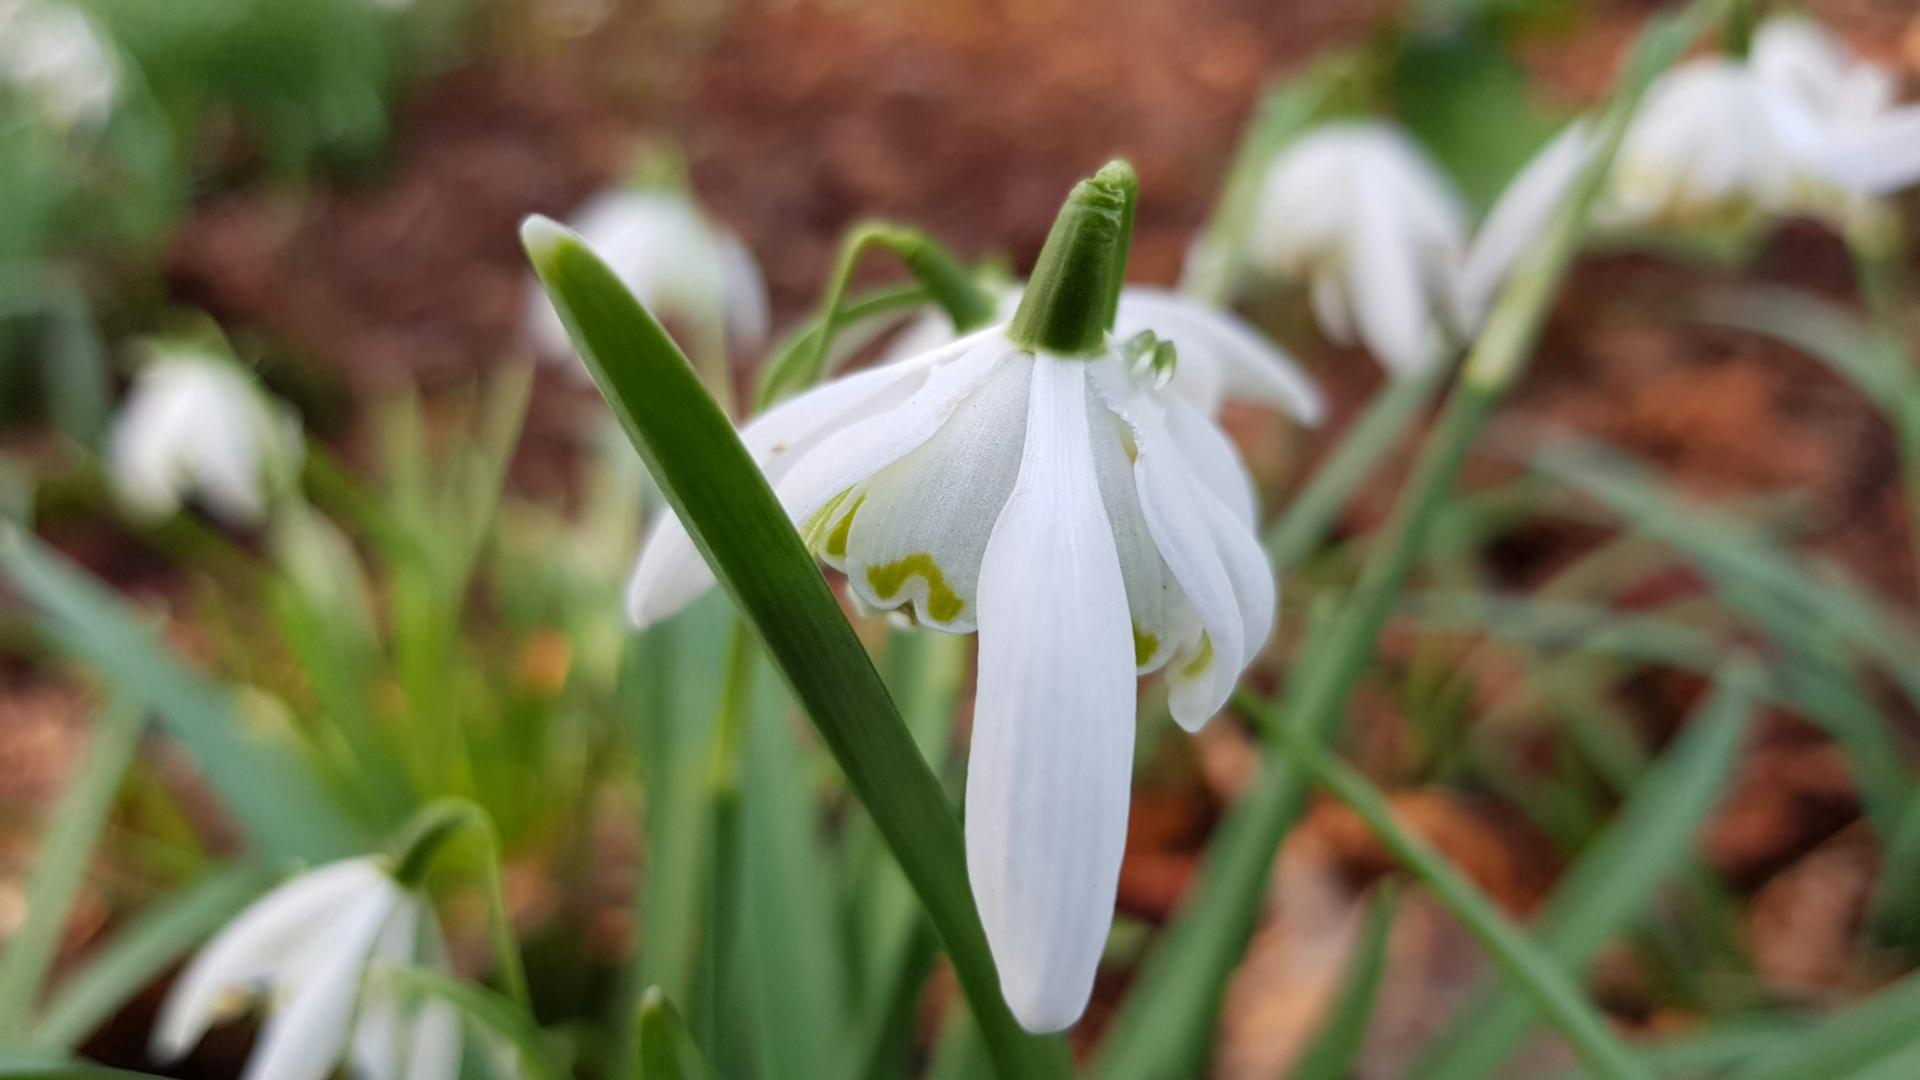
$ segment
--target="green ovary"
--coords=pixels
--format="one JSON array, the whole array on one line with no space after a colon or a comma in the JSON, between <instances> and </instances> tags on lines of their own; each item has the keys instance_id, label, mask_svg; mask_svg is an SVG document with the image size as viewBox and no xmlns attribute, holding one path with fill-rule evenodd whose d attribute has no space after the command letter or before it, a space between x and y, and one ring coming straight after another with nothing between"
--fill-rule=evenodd
<instances>
[{"instance_id":1,"label":"green ovary","mask_svg":"<svg viewBox=\"0 0 1920 1080\"><path fill-rule=\"evenodd\" d=\"M927 584L927 596L921 615L936 622L949 622L960 614L965 605L961 597L946 583L944 574L929 552L913 553L892 563L869 567L866 577L876 596L885 602L895 598L909 578L918 576Z\"/></svg>"},{"instance_id":2,"label":"green ovary","mask_svg":"<svg viewBox=\"0 0 1920 1080\"><path fill-rule=\"evenodd\" d=\"M1214 659L1214 648L1209 634L1203 632L1200 641L1200 648L1196 655L1181 668L1180 674L1186 678L1196 678L1208 670Z\"/></svg>"}]
</instances>

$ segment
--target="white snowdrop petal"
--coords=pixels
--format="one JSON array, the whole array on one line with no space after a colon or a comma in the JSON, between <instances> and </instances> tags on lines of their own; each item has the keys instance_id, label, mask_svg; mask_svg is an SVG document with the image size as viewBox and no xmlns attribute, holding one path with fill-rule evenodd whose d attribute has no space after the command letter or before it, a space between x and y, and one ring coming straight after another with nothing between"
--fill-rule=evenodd
<instances>
[{"instance_id":1,"label":"white snowdrop petal","mask_svg":"<svg viewBox=\"0 0 1920 1080\"><path fill-rule=\"evenodd\" d=\"M1018 354L1003 361L930 439L881 471L859 489L822 542L825 557L843 568L857 596L876 610L890 610L910 604L918 623L957 633L972 632L976 622L977 586L981 560L995 521L1015 481L1021 462L1032 359Z\"/></svg>"},{"instance_id":2,"label":"white snowdrop petal","mask_svg":"<svg viewBox=\"0 0 1920 1080\"><path fill-rule=\"evenodd\" d=\"M1180 643L1199 632L1197 619L1169 573L1145 519L1135 484L1131 453L1132 437L1124 421L1106 406L1107 391L1095 380L1101 401L1090 416L1089 427L1096 478L1121 567L1133 637L1137 673L1145 675L1162 667Z\"/></svg>"},{"instance_id":3,"label":"white snowdrop petal","mask_svg":"<svg viewBox=\"0 0 1920 1080\"><path fill-rule=\"evenodd\" d=\"M1126 828L1134 721L1134 668L1122 576L1109 522L1099 499L1090 448L1086 363L1042 357L1034 361L1029 428L1018 481L996 525L985 555L980 586L980 669L966 798L968 869L987 936L1000 970L1002 991L1016 1019L1031 1031L1055 1031L1072 1024L1085 1008L1111 921Z\"/></svg>"},{"instance_id":4,"label":"white snowdrop petal","mask_svg":"<svg viewBox=\"0 0 1920 1080\"><path fill-rule=\"evenodd\" d=\"M1889 195L1920 182L1920 105L1910 105L1888 111L1856 129L1836 134L1823 152L1823 161L1828 173L1847 188L1869 195Z\"/></svg>"},{"instance_id":5,"label":"white snowdrop petal","mask_svg":"<svg viewBox=\"0 0 1920 1080\"><path fill-rule=\"evenodd\" d=\"M1476 324L1487 315L1498 290L1522 255L1542 239L1546 229L1592 155L1592 136L1582 121L1568 125L1528 162L1501 193L1470 246L1459 278L1462 303L1469 325Z\"/></svg>"},{"instance_id":6,"label":"white snowdrop petal","mask_svg":"<svg viewBox=\"0 0 1920 1080\"><path fill-rule=\"evenodd\" d=\"M398 887L388 880L384 887L356 897L340 917L340 925L328 938L329 947L317 955L312 970L300 974L296 990L265 1024L243 1072L243 1080L324 1080L331 1075L348 1043L354 1019L362 975L374 941L403 898Z\"/></svg>"},{"instance_id":7,"label":"white snowdrop petal","mask_svg":"<svg viewBox=\"0 0 1920 1080\"><path fill-rule=\"evenodd\" d=\"M1257 500L1253 482L1232 442L1222 430L1187 402L1167 398L1162 402L1169 435L1194 472L1231 512L1244 529L1251 532L1257 524Z\"/></svg>"},{"instance_id":8,"label":"white snowdrop petal","mask_svg":"<svg viewBox=\"0 0 1920 1080\"><path fill-rule=\"evenodd\" d=\"M978 341L956 358L934 369L923 386L912 397L893 409L841 428L798 456L775 488L795 524L806 532L816 516L851 489L927 441L1004 360L1016 353L1001 340Z\"/></svg>"},{"instance_id":9,"label":"white snowdrop petal","mask_svg":"<svg viewBox=\"0 0 1920 1080\"><path fill-rule=\"evenodd\" d=\"M414 1021L409 1058L405 1076L406 1080L458 1080L462 1057L460 1016L453 1006L441 999L435 999L422 1004Z\"/></svg>"},{"instance_id":10,"label":"white snowdrop petal","mask_svg":"<svg viewBox=\"0 0 1920 1080\"><path fill-rule=\"evenodd\" d=\"M768 295L763 275L751 252L736 235L722 230L718 238L723 278L727 330L730 346L752 348L766 340L770 323Z\"/></svg>"},{"instance_id":11,"label":"white snowdrop petal","mask_svg":"<svg viewBox=\"0 0 1920 1080\"><path fill-rule=\"evenodd\" d=\"M370 859L354 859L330 864L295 878L266 894L233 920L201 950L176 981L161 1008L151 1040L151 1054L161 1061L173 1061L184 1055L244 992L275 976L291 953L317 933L322 932L350 899L377 885L382 872Z\"/></svg>"},{"instance_id":12,"label":"white snowdrop petal","mask_svg":"<svg viewBox=\"0 0 1920 1080\"><path fill-rule=\"evenodd\" d=\"M1430 326L1416 252L1411 251L1390 206L1374 204L1360 214L1355 224L1354 248L1347 269L1347 295L1353 306L1361 338L1381 363L1397 372L1408 373L1424 365Z\"/></svg>"}]
</instances>

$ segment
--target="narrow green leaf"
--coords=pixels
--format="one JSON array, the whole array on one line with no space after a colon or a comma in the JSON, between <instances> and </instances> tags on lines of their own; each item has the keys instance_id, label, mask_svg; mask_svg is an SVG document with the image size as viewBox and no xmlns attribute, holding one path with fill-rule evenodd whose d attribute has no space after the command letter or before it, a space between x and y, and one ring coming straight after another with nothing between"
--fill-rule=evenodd
<instances>
[{"instance_id":1,"label":"narrow green leaf","mask_svg":"<svg viewBox=\"0 0 1920 1080\"><path fill-rule=\"evenodd\" d=\"M124 697L153 707L169 735L183 744L242 830L269 859L326 861L363 852L370 847L365 831L345 817L304 762L273 741L249 735L222 691L173 660L127 606L101 585L13 525L0 525L0 570L37 609L40 629L90 666Z\"/></svg>"},{"instance_id":2,"label":"narrow green leaf","mask_svg":"<svg viewBox=\"0 0 1920 1080\"><path fill-rule=\"evenodd\" d=\"M1606 831L1592 843L1560 881L1534 929L1541 947L1565 972L1581 972L1597 949L1639 915L1662 883L1691 858L1697 829L1714 808L1738 758L1739 740L1751 715L1753 687L1759 673L1745 661L1727 668L1669 751L1641 780ZM1414 1067L1416 1074L1436 1080L1462 1080L1494 1075L1524 1035L1534 1015L1525 992L1510 983L1470 1001Z\"/></svg>"},{"instance_id":3,"label":"narrow green leaf","mask_svg":"<svg viewBox=\"0 0 1920 1080\"><path fill-rule=\"evenodd\" d=\"M238 864L209 872L128 921L97 951L84 957L73 971L57 983L32 1041L38 1045L66 1049L76 1046L164 972L251 901L271 882L271 875L259 864Z\"/></svg>"},{"instance_id":4,"label":"narrow green leaf","mask_svg":"<svg viewBox=\"0 0 1920 1080\"><path fill-rule=\"evenodd\" d=\"M1291 1080L1342 1080L1349 1075L1369 1025L1386 965L1389 941L1398 902L1398 890L1391 883L1377 892L1368 905L1365 919L1350 956L1343 982L1314 1040L1308 1045L1291 1074Z\"/></svg>"},{"instance_id":5,"label":"narrow green leaf","mask_svg":"<svg viewBox=\"0 0 1920 1080\"><path fill-rule=\"evenodd\" d=\"M791 725L788 696L765 662L756 655L751 666L755 705L749 718L743 804L743 899L742 942L748 975L744 988L756 1041L758 1074L770 1080L803 1080L840 1074L834 1065L847 1040L846 991L836 941L832 884L825 875L830 862L821 840L816 801L808 783L807 756Z\"/></svg>"},{"instance_id":6,"label":"narrow green leaf","mask_svg":"<svg viewBox=\"0 0 1920 1080\"><path fill-rule=\"evenodd\" d=\"M156 1074L103 1066L88 1062L66 1062L26 1057L17 1062L0 1057L0 1080L157 1080Z\"/></svg>"},{"instance_id":7,"label":"narrow green leaf","mask_svg":"<svg viewBox=\"0 0 1920 1080\"><path fill-rule=\"evenodd\" d=\"M651 987L642 995L636 1026L639 1044L635 1059L639 1065L635 1080L702 1080L712 1075L690 1033L673 1007L658 987Z\"/></svg>"},{"instance_id":8,"label":"narrow green leaf","mask_svg":"<svg viewBox=\"0 0 1920 1080\"><path fill-rule=\"evenodd\" d=\"M25 891L26 915L0 955L0 1044L16 1039L26 1032L43 979L60 943L70 907L80 887L97 844L106 827L120 782L137 749L144 711L123 701L115 701L97 715L86 759L55 807L44 835Z\"/></svg>"},{"instance_id":9,"label":"narrow green leaf","mask_svg":"<svg viewBox=\"0 0 1920 1080\"><path fill-rule=\"evenodd\" d=\"M1897 422L1913 395L1920 392L1920 382L1905 364L1899 342L1888 340L1861 317L1833 303L1795 288L1745 283L1739 287L1712 290L1702 295L1687 314L1701 322L1752 332L1783 342L1827 363L1837 373L1854 384Z\"/></svg>"},{"instance_id":10,"label":"narrow green leaf","mask_svg":"<svg viewBox=\"0 0 1920 1080\"><path fill-rule=\"evenodd\" d=\"M703 390L671 338L584 244L552 223L535 218L524 231L531 258L601 391L723 587L755 630L876 822L929 912L1003 1074L1025 1077L1063 1075L1069 1067L1065 1046L1058 1038L1036 1038L1019 1029L1000 995L998 979L968 884L960 823L895 710L882 682L805 546L725 416Z\"/></svg>"},{"instance_id":11,"label":"narrow green leaf","mask_svg":"<svg viewBox=\"0 0 1920 1080\"><path fill-rule=\"evenodd\" d=\"M556 1059L545 1036L530 1017L505 996L484 987L463 981L449 974L422 968L383 969L378 975L401 994L436 997L455 1007L466 1019L498 1037L514 1049L522 1073L537 1080L561 1080L569 1074Z\"/></svg>"},{"instance_id":12,"label":"narrow green leaf","mask_svg":"<svg viewBox=\"0 0 1920 1080\"><path fill-rule=\"evenodd\" d=\"M1401 827L1387 798L1359 774L1304 740L1294 740L1290 749L1315 780L1359 816L1373 834L1402 865L1422 879L1510 980L1521 989L1535 1008L1565 1036L1585 1068L1602 1079L1653 1076L1614 1035L1603 1018L1549 954L1512 924L1492 901L1420 837Z\"/></svg>"},{"instance_id":13,"label":"narrow green leaf","mask_svg":"<svg viewBox=\"0 0 1920 1080\"><path fill-rule=\"evenodd\" d=\"M1868 997L1808 1024L1797 1038L1758 1057L1749 1066L1735 1074L1738 1080L1806 1080L1810 1078L1842 1077L1861 1072L1920 1047L1920 975L1910 975Z\"/></svg>"}]
</instances>

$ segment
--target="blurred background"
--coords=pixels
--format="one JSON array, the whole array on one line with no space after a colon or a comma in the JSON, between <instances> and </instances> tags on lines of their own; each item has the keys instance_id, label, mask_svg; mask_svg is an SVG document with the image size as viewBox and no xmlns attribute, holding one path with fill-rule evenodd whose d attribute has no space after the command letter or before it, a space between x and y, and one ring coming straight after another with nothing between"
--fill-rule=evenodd
<instances>
[{"instance_id":1,"label":"blurred background","mask_svg":"<svg viewBox=\"0 0 1920 1080\"><path fill-rule=\"evenodd\" d=\"M775 337L814 310L846 227L869 216L916 223L970 262L1029 267L1067 187L1111 156L1128 157L1142 178L1131 279L1173 284L1265 92L1335 49L1376 64L1381 105L1431 151L1476 217L1562 122L1603 95L1625 46L1659 4L1643 0L744 3L687 0L0 0L0 219L0 506L129 601L198 669L246 690L237 711L262 738L300 744L364 820L393 823L421 790L471 793L495 815L507 845L509 898L551 1024L596 1014L632 948L646 851L628 767L651 736L625 723L703 678L684 654L636 689L619 596L641 524L643 480L592 389L564 364L535 363L519 220L535 211L562 218L629 177L642 151L676 154L701 205L742 240L764 270ZM1467 474L1470 485L1420 580L1485 604L1434 606L1396 618L1338 740L1415 827L1515 916L1535 914L1618 799L1618 781L1559 720L1573 712L1649 751L1665 745L1700 699L1711 664L1733 648L1847 652L1837 636L1784 644L1721 593L1722 580L1672 539L1617 546L1631 531L1606 514L1550 512L1520 448L1546 430L1605 443L1672 499L1738 515L1826 576L1841 575L1911 625L1919 592L1896 427L1825 358L1706 310L1731 287L1764 307L1771 288L1857 311L1854 257L1834 229L1788 220L1733 256L1623 250L1583 257L1553 312L1535 365ZM1755 1010L1844 1004L1913 966L1915 941L1874 923L1887 849L1863 816L1858 758L1789 695L1761 709L1689 869L1595 961L1593 995L1629 1032L1654 1039ZM151 525L117 511L98 461L108 417L155 341L218 342L296 412L309 438L308 489L337 526L303 540L183 516ZM1212 1050L1212 1076L1284 1076L1336 993L1370 890L1394 864L1353 817L1316 802L1287 837L1254 938L1228 988ZM189 754L151 744L125 780L50 963L56 985L159 899L231 861L247 830ZM1258 741L1234 722L1178 737L1143 737L1114 957L1075 1044L1097 1043L1141 951L1176 909L1214 827L1257 765ZM82 771L107 695L1 591L0 940L25 923L27 882L50 812ZM1241 310L1299 357L1331 401L1317 429L1237 405L1224 415L1271 508L1283 506L1386 379L1362 350L1325 341L1297 298L1251 297ZM1488 966L1443 908L1413 891L1402 901L1358 1075L1402 1076ZM1546 594L1703 627L1700 662L1488 631L1535 616L1493 605ZM1411 442L1345 507L1332 536L1282 579L1289 619L1344 587L1404 478ZM1909 90L1920 83L1920 14L1910 0L1823 0L1804 7ZM156 989L79 1010L70 1033L98 1060L140 1068ZM1857 690L1904 754L1920 731L1912 703L1866 675ZM233 1076L248 1036L236 1027L209 1041L176 1075ZM447 916L457 958L485 965L475 901L457 896ZM824 763L807 778L834 848L846 797ZM1511 1075L1553 1075L1571 1061L1551 1039L1524 1045ZM23 50L26 23L56 9L81 19L69 37ZM1566 572L1605 548L1610 568L1567 586ZM384 716L395 734L308 723ZM366 618L370 656L330 630ZM368 756L394 761L402 777L368 779ZM734 349L743 387L761 355ZM901 279L868 265L862 283Z\"/></svg>"}]
</instances>

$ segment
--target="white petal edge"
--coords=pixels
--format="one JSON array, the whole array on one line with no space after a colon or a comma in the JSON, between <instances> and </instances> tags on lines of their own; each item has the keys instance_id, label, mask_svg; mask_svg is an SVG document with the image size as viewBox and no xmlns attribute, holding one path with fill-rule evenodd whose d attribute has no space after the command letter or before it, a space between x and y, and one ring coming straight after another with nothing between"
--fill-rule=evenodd
<instances>
[{"instance_id":1,"label":"white petal edge","mask_svg":"<svg viewBox=\"0 0 1920 1080\"><path fill-rule=\"evenodd\" d=\"M361 980L373 943L404 897L398 886L387 880L385 888L357 897L341 915L337 932L329 937L328 948L317 956L314 970L300 974L296 993L266 1022L248 1061L242 1080L327 1080L347 1047L359 996Z\"/></svg>"},{"instance_id":2,"label":"white petal edge","mask_svg":"<svg viewBox=\"0 0 1920 1080\"><path fill-rule=\"evenodd\" d=\"M969 874L1006 998L1015 1018L1031 1032L1057 1031L1071 1025L1085 1009L1111 922L1126 829L1134 724L1134 652L1119 563L1095 479L1089 437L1085 363L1040 356L1035 363L1027 438L1019 480L998 520L984 557L980 594L980 663L967 788L966 835Z\"/></svg>"},{"instance_id":3,"label":"white petal edge","mask_svg":"<svg viewBox=\"0 0 1920 1080\"><path fill-rule=\"evenodd\" d=\"M151 1056L163 1062L177 1060L193 1047L213 1024L224 1018L223 1006L232 991L245 989L274 972L305 936L321 928L355 895L377 885L381 872L372 859L352 859L323 866L286 882L248 907L202 949L174 984L158 1015L150 1045Z\"/></svg>"},{"instance_id":4,"label":"white petal edge","mask_svg":"<svg viewBox=\"0 0 1920 1080\"><path fill-rule=\"evenodd\" d=\"M1176 349L1202 350L1214 357L1218 368L1218 385L1225 396L1259 402L1286 412L1304 423L1317 424L1325 412L1325 398L1292 357L1229 312L1208 306L1169 291L1142 287L1123 289L1117 321L1117 336L1125 337L1129 328L1147 328L1175 342ZM1182 376L1177 368L1173 384L1178 389ZM1207 403L1196 400L1204 409Z\"/></svg>"}]
</instances>

